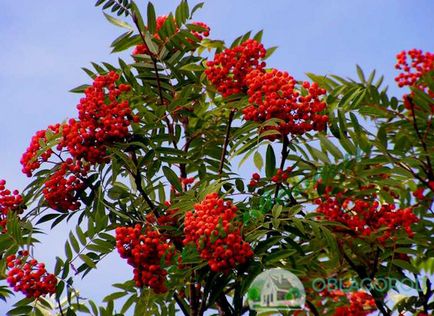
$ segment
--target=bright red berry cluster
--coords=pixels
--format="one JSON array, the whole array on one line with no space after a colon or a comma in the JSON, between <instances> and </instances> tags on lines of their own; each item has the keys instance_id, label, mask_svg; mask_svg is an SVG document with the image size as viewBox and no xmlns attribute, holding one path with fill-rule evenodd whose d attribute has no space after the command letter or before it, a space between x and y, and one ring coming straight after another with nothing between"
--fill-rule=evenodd
<instances>
[{"instance_id":1,"label":"bright red berry cluster","mask_svg":"<svg viewBox=\"0 0 434 316\"><path fill-rule=\"evenodd\" d=\"M332 289L325 289L324 291L309 293L310 299L315 305L318 311L321 315L348 316L366 316L377 310L374 298L369 294L361 290L354 292L343 291L339 289L334 290Z\"/></svg>"},{"instance_id":2,"label":"bright red berry cluster","mask_svg":"<svg viewBox=\"0 0 434 316\"><path fill-rule=\"evenodd\" d=\"M54 294L56 291L57 280L55 275L48 273L43 263L38 263L38 261L34 259L28 259L29 254L28 251L19 251L18 256L12 255L7 257L8 276L7 281L12 288L17 292L20 291L29 298L36 298L50 294Z\"/></svg>"},{"instance_id":3,"label":"bright red berry cluster","mask_svg":"<svg viewBox=\"0 0 434 316\"><path fill-rule=\"evenodd\" d=\"M394 68L402 71L395 79L399 87L409 86L414 87L426 93L431 97L434 98L434 91L430 89L426 83L420 82L420 78L427 73L434 71L434 54L429 52L423 53L421 50L413 49L407 52L403 51L397 55L397 63ZM414 90L410 94L404 95L403 99L405 108L409 110L414 109L414 104L412 100L414 95ZM430 105L433 112L434 110L434 102ZM410 57L411 62L407 63ZM432 77L434 79L434 73Z\"/></svg>"},{"instance_id":4,"label":"bright red berry cluster","mask_svg":"<svg viewBox=\"0 0 434 316\"><path fill-rule=\"evenodd\" d=\"M304 82L302 86L306 93L304 94L296 90L296 80L286 72L274 69L269 72L257 71L250 72L246 77L246 82L248 86L249 106L243 109L244 119L262 123L271 119L278 119L277 126L269 126L262 129L265 130L277 130L278 134L267 135L266 138L272 140L279 138L279 135L298 134L302 134L313 130L320 131L324 129L329 118L322 113L326 107L326 103L320 99L327 92L315 83Z\"/></svg>"},{"instance_id":5,"label":"bright red berry cluster","mask_svg":"<svg viewBox=\"0 0 434 316\"><path fill-rule=\"evenodd\" d=\"M204 29L202 30L193 31L190 33L196 37L198 41L201 41L204 37L208 37L210 33L210 29L208 25L202 22L192 22L192 24L196 25ZM160 39L160 37L158 33L163 26L166 21L168 17L168 16L164 15L162 16L157 17L156 22L156 30L153 36L156 39ZM132 55L143 54L149 55L150 53L148 46L144 43L136 46L132 53ZM179 32L179 28L176 23L175 19L173 19L176 28L175 33ZM189 39L188 39L190 43L194 42Z\"/></svg>"},{"instance_id":6,"label":"bright red berry cluster","mask_svg":"<svg viewBox=\"0 0 434 316\"><path fill-rule=\"evenodd\" d=\"M247 88L246 76L254 70L262 72L266 64L261 60L266 56L266 51L262 44L252 39L248 39L240 45L233 48L226 49L222 52L215 55L214 60L207 62L207 68L205 71L209 81L214 85L221 94L225 97L235 94L246 92Z\"/></svg>"},{"instance_id":7,"label":"bright red berry cluster","mask_svg":"<svg viewBox=\"0 0 434 316\"><path fill-rule=\"evenodd\" d=\"M47 132L58 134L61 126L59 123L55 125L50 125L47 130L40 130L32 137L30 145L25 152L22 157L20 161L23 167L22 172L30 177L33 171L39 168L42 162L46 162L50 158L53 153L51 148L44 150L41 144L45 144L47 140Z\"/></svg>"},{"instance_id":8,"label":"bright red berry cluster","mask_svg":"<svg viewBox=\"0 0 434 316\"><path fill-rule=\"evenodd\" d=\"M23 202L23 198L16 189L12 192L5 187L7 181L3 180L0 180L0 233L6 232L7 216L10 211L14 211L18 209Z\"/></svg>"},{"instance_id":9,"label":"bright red berry cluster","mask_svg":"<svg viewBox=\"0 0 434 316\"><path fill-rule=\"evenodd\" d=\"M254 187L258 185L258 181L259 182L261 177L260 176L258 173L254 173L252 176L251 181L250 179L249 185L250 187Z\"/></svg>"},{"instance_id":10,"label":"bright red berry cluster","mask_svg":"<svg viewBox=\"0 0 434 316\"><path fill-rule=\"evenodd\" d=\"M127 260L128 264L134 267L134 279L138 287L148 286L156 293L163 293L167 292L166 280L167 272L163 265L169 265L174 255L174 248L173 244L169 242L165 236L154 230L147 229L144 233L141 225L138 224L133 227L118 227L116 230L116 247L121 257Z\"/></svg>"},{"instance_id":11,"label":"bright red berry cluster","mask_svg":"<svg viewBox=\"0 0 434 316\"><path fill-rule=\"evenodd\" d=\"M363 291L359 291L355 292L349 293L345 296L349 302L349 306L341 306L337 307L335 311L334 316L366 316L370 314L376 310L376 306L374 298L369 294Z\"/></svg>"},{"instance_id":12,"label":"bright red berry cluster","mask_svg":"<svg viewBox=\"0 0 434 316\"><path fill-rule=\"evenodd\" d=\"M339 222L345 225L357 235L362 236L369 236L372 234L382 233L377 237L378 241L383 243L397 231L403 229L411 238L414 234L411 228L412 224L418 221L417 216L413 213L412 208L396 209L394 205L388 204L380 204L377 200L349 197L345 197L339 192L335 197L327 196L323 199L316 199L317 208L316 212L324 215L327 220L332 221Z\"/></svg>"},{"instance_id":13,"label":"bright red berry cluster","mask_svg":"<svg viewBox=\"0 0 434 316\"><path fill-rule=\"evenodd\" d=\"M397 62L395 68L403 71L395 79L399 87L410 86L415 86L418 80L426 73L434 70L434 54L429 52L423 53L421 50L413 49L412 50L400 52L397 56ZM410 58L412 62L408 63L408 58Z\"/></svg>"},{"instance_id":14,"label":"bright red berry cluster","mask_svg":"<svg viewBox=\"0 0 434 316\"><path fill-rule=\"evenodd\" d=\"M288 179L289 175L292 171L293 170L292 167L287 167L285 171L283 171L280 169L278 169L276 173L272 178L271 180L276 183L280 183L284 182Z\"/></svg>"},{"instance_id":15,"label":"bright red berry cluster","mask_svg":"<svg viewBox=\"0 0 434 316\"><path fill-rule=\"evenodd\" d=\"M202 202L195 205L194 210L186 213L184 223L184 232L185 234L184 245L192 244L196 246L202 259L207 260L212 271L221 271L226 272L237 265L246 262L247 259L254 254L249 244L242 239L240 223L234 221L237 211L237 207L230 202L219 198L217 193L208 194Z\"/></svg>"},{"instance_id":16,"label":"bright red berry cluster","mask_svg":"<svg viewBox=\"0 0 434 316\"><path fill-rule=\"evenodd\" d=\"M204 29L202 30L193 31L192 34L196 37L198 41L201 41L204 37L208 37L210 33L210 28L206 23L202 22L193 22L192 24L200 27Z\"/></svg>"},{"instance_id":17,"label":"bright red berry cluster","mask_svg":"<svg viewBox=\"0 0 434 316\"><path fill-rule=\"evenodd\" d=\"M189 185L194 183L195 180L194 177L191 177L187 178L180 178L182 184L185 186Z\"/></svg>"},{"instance_id":18,"label":"bright red berry cluster","mask_svg":"<svg viewBox=\"0 0 434 316\"><path fill-rule=\"evenodd\" d=\"M111 72L106 75L96 77L92 86L88 87L85 91L85 97L81 99L77 107L79 114L78 119L72 119L63 127L62 132L63 137L61 146L67 148L69 153L76 159L83 159L90 163L103 163L107 161L107 145L124 141L129 134L129 126L133 120L132 111L127 100L120 100L122 94L130 90L130 86L125 84L116 85L116 81L120 78L116 72Z\"/></svg>"},{"instance_id":19,"label":"bright red berry cluster","mask_svg":"<svg viewBox=\"0 0 434 316\"><path fill-rule=\"evenodd\" d=\"M58 156L62 161L55 173L47 179L43 192L44 196L51 208L61 211L76 210L80 205L77 192L84 189L83 178L87 175L90 165L109 161L107 153L107 147L115 143L125 141L130 134L130 126L132 122L137 122L138 117L134 116L127 100L123 96L130 90L130 86L125 84L118 84L119 76L116 72L112 71L107 74L95 77L93 85L85 89L85 97L81 99L77 106L78 112L78 119L70 119L67 123L49 126L47 130L37 131L21 160L23 167L23 172L31 177L33 171L39 168L42 163L47 161L53 153L52 148L44 149L43 144L47 142L48 133L60 136L56 147L59 152ZM71 157L64 160L59 156L66 150Z\"/></svg>"},{"instance_id":20,"label":"bright red berry cluster","mask_svg":"<svg viewBox=\"0 0 434 316\"><path fill-rule=\"evenodd\" d=\"M80 205L77 195L79 191L84 189L85 185L82 179L86 176L89 169L88 165L83 166L81 162L69 158L59 166L59 167L48 179L45 183L43 194L49 206L53 209L60 211L75 210L79 209Z\"/></svg>"},{"instance_id":21,"label":"bright red berry cluster","mask_svg":"<svg viewBox=\"0 0 434 316\"><path fill-rule=\"evenodd\" d=\"M429 199L429 196L427 195L425 195L425 188L423 187L419 187L413 192L413 196L418 200L421 201ZM433 193L434 191L434 181L429 181L428 186Z\"/></svg>"},{"instance_id":22,"label":"bright red berry cluster","mask_svg":"<svg viewBox=\"0 0 434 316\"><path fill-rule=\"evenodd\" d=\"M178 223L179 215L178 213L179 209L177 208L173 209L169 208L171 207L171 203L170 201L166 201L165 200L164 205L168 208L165 210L157 216L153 213L150 213L146 215L146 219L148 223L153 224L157 223L161 229L162 226L171 227L176 227Z\"/></svg>"}]
</instances>

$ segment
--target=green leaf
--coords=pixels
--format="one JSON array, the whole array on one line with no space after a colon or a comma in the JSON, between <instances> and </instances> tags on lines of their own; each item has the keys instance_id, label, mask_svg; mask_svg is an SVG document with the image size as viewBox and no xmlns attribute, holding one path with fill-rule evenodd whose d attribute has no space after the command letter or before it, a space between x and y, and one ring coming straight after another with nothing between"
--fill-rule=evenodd
<instances>
[{"instance_id":1,"label":"green leaf","mask_svg":"<svg viewBox=\"0 0 434 316\"><path fill-rule=\"evenodd\" d=\"M263 30L260 31L254 35L253 39L257 41L257 42L261 42L263 34Z\"/></svg>"},{"instance_id":2,"label":"green leaf","mask_svg":"<svg viewBox=\"0 0 434 316\"><path fill-rule=\"evenodd\" d=\"M266 50L266 54L264 58L264 59L268 59L275 51L278 48L276 47L271 47Z\"/></svg>"},{"instance_id":3,"label":"green leaf","mask_svg":"<svg viewBox=\"0 0 434 316\"><path fill-rule=\"evenodd\" d=\"M70 261L72 258L72 250L70 245L67 241L65 244L65 253L68 261Z\"/></svg>"},{"instance_id":4,"label":"green leaf","mask_svg":"<svg viewBox=\"0 0 434 316\"><path fill-rule=\"evenodd\" d=\"M85 91L90 85L86 84L84 84L79 86L78 86L70 90L69 92L74 93L84 93Z\"/></svg>"},{"instance_id":5,"label":"green leaf","mask_svg":"<svg viewBox=\"0 0 434 316\"><path fill-rule=\"evenodd\" d=\"M132 10L133 20L138 24L139 30L143 32L146 28L144 24L143 19L141 15L140 11L134 1L131 1L130 6L131 12Z\"/></svg>"},{"instance_id":6,"label":"green leaf","mask_svg":"<svg viewBox=\"0 0 434 316\"><path fill-rule=\"evenodd\" d=\"M181 2L177 8L175 14L176 23L178 27L182 26L187 20L189 16L189 10L188 5L186 1L181 1Z\"/></svg>"},{"instance_id":7,"label":"green leaf","mask_svg":"<svg viewBox=\"0 0 434 316\"><path fill-rule=\"evenodd\" d=\"M262 170L263 164L263 159L261 154L257 151L254 154L254 158L253 156L255 166L260 170Z\"/></svg>"},{"instance_id":8,"label":"green leaf","mask_svg":"<svg viewBox=\"0 0 434 316\"><path fill-rule=\"evenodd\" d=\"M70 242L74 251L77 253L80 251L80 248L77 240L72 232L70 232L69 235Z\"/></svg>"},{"instance_id":9,"label":"green leaf","mask_svg":"<svg viewBox=\"0 0 434 316\"><path fill-rule=\"evenodd\" d=\"M387 136L385 128L387 126L383 125L378 129L377 137L380 142L385 149L387 149Z\"/></svg>"},{"instance_id":10,"label":"green leaf","mask_svg":"<svg viewBox=\"0 0 434 316\"><path fill-rule=\"evenodd\" d=\"M418 274L419 272L419 270L408 262L400 259L394 259L393 262L393 264L399 267L404 270L406 270L413 273Z\"/></svg>"},{"instance_id":11,"label":"green leaf","mask_svg":"<svg viewBox=\"0 0 434 316\"><path fill-rule=\"evenodd\" d=\"M182 188L181 181L180 183L179 178L177 175L173 170L166 166L165 165L162 169L165 176L169 182L178 192L182 192L183 191Z\"/></svg>"},{"instance_id":12,"label":"green leaf","mask_svg":"<svg viewBox=\"0 0 434 316\"><path fill-rule=\"evenodd\" d=\"M205 2L201 2L201 3L196 4L193 8L191 12L191 14L190 18L192 18L193 14L198 10L203 7L204 3Z\"/></svg>"},{"instance_id":13,"label":"green leaf","mask_svg":"<svg viewBox=\"0 0 434 316\"><path fill-rule=\"evenodd\" d=\"M128 294L128 292L115 292L107 296L103 299L103 302L108 302L113 301L117 299L121 298Z\"/></svg>"},{"instance_id":14,"label":"green leaf","mask_svg":"<svg viewBox=\"0 0 434 316\"><path fill-rule=\"evenodd\" d=\"M79 256L87 266L88 266L95 269L96 267L96 265L90 257L84 254L80 254Z\"/></svg>"},{"instance_id":15,"label":"green leaf","mask_svg":"<svg viewBox=\"0 0 434 316\"><path fill-rule=\"evenodd\" d=\"M267 146L266 155L266 164L265 169L266 175L267 177L271 177L275 174L276 164L276 159L274 151L272 146L270 144Z\"/></svg>"},{"instance_id":16,"label":"green leaf","mask_svg":"<svg viewBox=\"0 0 434 316\"><path fill-rule=\"evenodd\" d=\"M195 63L191 63L183 66L179 68L180 70L191 71L203 71L204 69L204 67Z\"/></svg>"},{"instance_id":17,"label":"green leaf","mask_svg":"<svg viewBox=\"0 0 434 316\"><path fill-rule=\"evenodd\" d=\"M362 83L366 83L366 80L363 72L360 66L358 65L356 65L357 71L357 73Z\"/></svg>"},{"instance_id":18,"label":"green leaf","mask_svg":"<svg viewBox=\"0 0 434 316\"><path fill-rule=\"evenodd\" d=\"M312 157L313 158L318 161L319 160L327 164L329 164L331 163L327 155L321 151L307 144L305 145Z\"/></svg>"},{"instance_id":19,"label":"green leaf","mask_svg":"<svg viewBox=\"0 0 434 316\"><path fill-rule=\"evenodd\" d=\"M81 244L84 245L86 244L86 236L84 232L82 231L81 227L77 225L76 231L77 233L77 235Z\"/></svg>"},{"instance_id":20,"label":"green leaf","mask_svg":"<svg viewBox=\"0 0 434 316\"><path fill-rule=\"evenodd\" d=\"M154 54L158 54L158 46L154 43L153 38L153 36L149 33L151 32L146 32L145 35L145 41L148 48L150 52Z\"/></svg>"},{"instance_id":21,"label":"green leaf","mask_svg":"<svg viewBox=\"0 0 434 316\"><path fill-rule=\"evenodd\" d=\"M156 16L155 9L152 3L150 2L149 1L147 8L147 17L148 29L151 34L154 34L156 31Z\"/></svg>"},{"instance_id":22,"label":"green leaf","mask_svg":"<svg viewBox=\"0 0 434 316\"><path fill-rule=\"evenodd\" d=\"M134 29L131 25L126 22L113 17L105 13L104 14L105 18L111 23L116 26L128 29L128 30L133 31Z\"/></svg>"},{"instance_id":23,"label":"green leaf","mask_svg":"<svg viewBox=\"0 0 434 316\"><path fill-rule=\"evenodd\" d=\"M292 249L284 249L275 252L264 257L264 263L269 264L277 262L290 256L297 252L296 251Z\"/></svg>"},{"instance_id":24,"label":"green leaf","mask_svg":"<svg viewBox=\"0 0 434 316\"><path fill-rule=\"evenodd\" d=\"M25 315L29 315L33 308L30 306L21 306L17 307L8 311L7 314L8 316L12 316L16 315L20 316Z\"/></svg>"},{"instance_id":25,"label":"green leaf","mask_svg":"<svg viewBox=\"0 0 434 316\"><path fill-rule=\"evenodd\" d=\"M126 301L122 307L121 311L120 312L121 314L125 314L137 299L137 295L135 294L129 297L127 301Z\"/></svg>"},{"instance_id":26,"label":"green leaf","mask_svg":"<svg viewBox=\"0 0 434 316\"><path fill-rule=\"evenodd\" d=\"M320 139L321 144L323 145L325 149L331 153L337 160L342 159L343 159L343 156L341 152L327 137L322 134L318 134L318 136Z\"/></svg>"}]
</instances>

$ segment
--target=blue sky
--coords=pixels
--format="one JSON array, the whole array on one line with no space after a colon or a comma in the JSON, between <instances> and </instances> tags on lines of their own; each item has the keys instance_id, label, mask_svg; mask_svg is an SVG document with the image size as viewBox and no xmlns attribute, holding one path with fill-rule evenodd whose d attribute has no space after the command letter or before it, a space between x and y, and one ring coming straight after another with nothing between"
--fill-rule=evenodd
<instances>
[{"instance_id":1,"label":"blue sky","mask_svg":"<svg viewBox=\"0 0 434 316\"><path fill-rule=\"evenodd\" d=\"M280 46L267 64L288 71L297 78L303 79L305 71L323 74L329 73L355 77L355 63L359 64L366 71L376 69L378 73L385 74L386 83L393 85L395 54L403 49L419 48L434 51L434 0L411 1L407 0L330 0L326 1L312 0L299 1L291 0L247 1L220 0L216 1L205 1L205 7L196 15L196 19L210 24L212 37L226 40L229 44L235 37L248 31L264 29L264 42L266 46ZM2 9L0 13L0 146L2 153L0 160L0 178L6 179L12 188L23 188L29 181L20 171L19 160L35 131L74 115L79 96L68 93L70 89L89 80L79 67L88 66L91 61L102 61L115 62L116 56L110 54L109 43L119 35L119 30L105 20L99 8L94 8L92 0L60 1L30 1L2 0ZM109 293L111 283L128 279L131 275L130 268L116 256L112 256L87 279L87 288L82 287L82 294L97 299ZM52 267L55 255L62 254L66 227L60 227L42 239L43 243L36 251L37 256ZM158 13L163 14L175 8L178 1L162 0L155 3ZM0 312L5 312L6 307L0 304ZM137 1L145 9L146 1ZM392 92L402 94L393 87ZM114 276L111 281L106 275Z\"/></svg>"}]
</instances>

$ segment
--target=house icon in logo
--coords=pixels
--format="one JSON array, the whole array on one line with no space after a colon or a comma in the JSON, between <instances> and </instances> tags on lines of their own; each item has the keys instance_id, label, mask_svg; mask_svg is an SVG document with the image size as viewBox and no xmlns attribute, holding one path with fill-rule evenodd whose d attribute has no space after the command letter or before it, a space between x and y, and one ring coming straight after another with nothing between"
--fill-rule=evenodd
<instances>
[{"instance_id":1,"label":"house icon in logo","mask_svg":"<svg viewBox=\"0 0 434 316\"><path fill-rule=\"evenodd\" d=\"M300 280L295 275L288 271L283 269L276 268L265 271L257 276L249 288L248 295L248 299L250 308L259 312L263 312L285 310L303 309L305 301L305 290Z\"/></svg>"}]
</instances>

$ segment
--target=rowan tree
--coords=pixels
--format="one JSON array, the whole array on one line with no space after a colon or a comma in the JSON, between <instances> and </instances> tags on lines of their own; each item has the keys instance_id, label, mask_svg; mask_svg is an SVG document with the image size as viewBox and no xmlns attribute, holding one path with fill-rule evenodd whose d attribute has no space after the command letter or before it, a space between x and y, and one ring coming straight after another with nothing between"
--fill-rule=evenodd
<instances>
[{"instance_id":1,"label":"rowan tree","mask_svg":"<svg viewBox=\"0 0 434 316\"><path fill-rule=\"evenodd\" d=\"M279 267L295 273L302 281L307 293L306 310L294 312L298 315L367 315L373 312L390 315L395 311L429 316L433 311L431 275L434 271L433 245L434 141L432 130L434 107L434 54L414 49L398 53L396 81L403 94L391 97L374 71L367 76L357 66L358 80L331 75L307 74L308 80L302 80L266 62L274 50L261 44L263 32L243 34L229 45L212 37L212 31L206 23L194 20L193 15L203 4L190 8L187 1L182 1L173 13L157 17L152 3L148 3L145 16L133 0L98 0L96 6L101 7L107 20L125 31L111 44L113 53L129 52L129 58L119 59L118 64L93 63L93 69L84 69L89 76L89 82L71 90L82 95L74 117L35 133L21 159L22 172L30 178L29 185L21 192L9 190L5 181L0 181L0 244L1 298L9 300L12 293L23 297L8 314L13 315L45 315L50 311L60 315L203 315L207 310L223 315L254 315L245 299L252 280L264 270ZM89 274L112 252L117 252L131 271L131 278L109 290L101 305L80 297L73 281ZM51 272L33 255L43 223L50 223L52 228L63 222L77 223L66 236L65 253L54 256L55 268ZM336 287L314 291L313 280L320 279L369 280L363 288L346 291ZM395 305L385 295L404 279L411 279L418 287ZM381 279L393 280L382 291L373 286ZM251 174L242 176L241 165L250 163Z\"/></svg>"}]
</instances>

